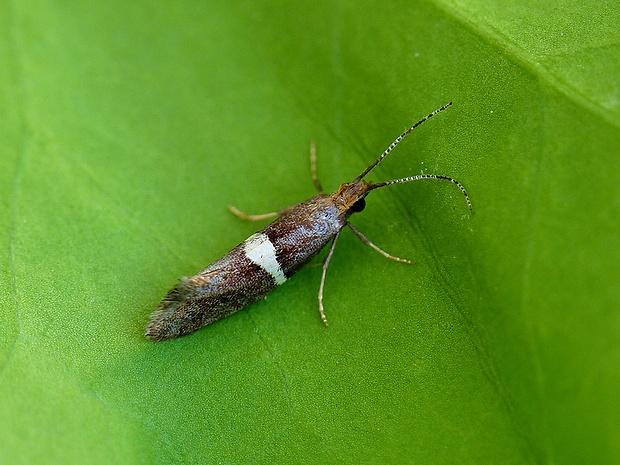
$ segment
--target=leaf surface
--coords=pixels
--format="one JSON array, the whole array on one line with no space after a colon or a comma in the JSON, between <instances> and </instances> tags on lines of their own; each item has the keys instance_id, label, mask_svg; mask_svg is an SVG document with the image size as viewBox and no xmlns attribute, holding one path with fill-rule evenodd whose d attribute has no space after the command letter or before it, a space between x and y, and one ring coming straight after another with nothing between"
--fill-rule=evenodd
<instances>
[{"instance_id":1,"label":"leaf surface","mask_svg":"<svg viewBox=\"0 0 620 465\"><path fill-rule=\"evenodd\" d=\"M620 286L620 107L619 8L611 1L555 2L553 7L526 2L439 1L435 2L317 2L238 2L225 6L215 2L69 2L7 3L0 35L0 191L0 454L7 463L538 463L617 463L620 459ZM414 131L368 178L377 181L433 172L458 178L469 190L476 214L470 218L460 192L447 182L427 181L381 189L368 196L368 207L351 221L374 242L391 253L417 261L414 267L386 260L345 230L330 266L324 297L330 328L322 326L316 300L321 267L308 267L263 301L193 335L165 343L150 343L142 335L150 312L180 276L192 275L262 227L227 214L228 203L253 214L277 210L314 196L307 156L311 141L317 142L320 178L327 191L355 178L408 125L451 100L455 105Z\"/></svg>"}]
</instances>

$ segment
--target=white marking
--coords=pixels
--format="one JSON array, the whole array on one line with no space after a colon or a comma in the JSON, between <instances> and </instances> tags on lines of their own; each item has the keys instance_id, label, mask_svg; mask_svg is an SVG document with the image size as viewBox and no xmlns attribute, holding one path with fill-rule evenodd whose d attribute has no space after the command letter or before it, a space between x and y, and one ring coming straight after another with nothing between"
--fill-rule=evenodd
<instances>
[{"instance_id":1,"label":"white marking","mask_svg":"<svg viewBox=\"0 0 620 465\"><path fill-rule=\"evenodd\" d=\"M273 277L277 285L284 283L287 279L276 257L276 251L273 245L267 236L261 233L255 233L244 242L244 250L247 257L255 264L262 268Z\"/></svg>"}]
</instances>

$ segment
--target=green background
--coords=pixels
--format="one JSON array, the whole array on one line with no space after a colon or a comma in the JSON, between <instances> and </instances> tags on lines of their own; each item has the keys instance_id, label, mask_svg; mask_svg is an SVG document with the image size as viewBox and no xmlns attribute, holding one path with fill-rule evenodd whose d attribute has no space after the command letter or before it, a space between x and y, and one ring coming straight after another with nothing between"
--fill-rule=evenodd
<instances>
[{"instance_id":1,"label":"green background","mask_svg":"<svg viewBox=\"0 0 620 465\"><path fill-rule=\"evenodd\" d=\"M189 2L49 1L0 3L0 456L1 463L498 463L608 464L620 462L620 10L616 1L585 0L580 2L437 0L433 2ZM368 178L375 181L431 172L457 177L469 190L476 214L470 218L459 191L447 183L426 181L375 191L353 223L388 252L416 260L414 267L386 260L344 231L328 273L325 300L329 329L321 324L316 300L321 268L307 267L264 301L193 335L165 343L150 343L141 336L151 310L180 276L193 274L263 226L242 221L226 212L228 203L255 214L279 209L314 195L307 156L311 140L317 142L321 182L328 191L355 177L409 124L450 100L454 106L418 129Z\"/></svg>"}]
</instances>

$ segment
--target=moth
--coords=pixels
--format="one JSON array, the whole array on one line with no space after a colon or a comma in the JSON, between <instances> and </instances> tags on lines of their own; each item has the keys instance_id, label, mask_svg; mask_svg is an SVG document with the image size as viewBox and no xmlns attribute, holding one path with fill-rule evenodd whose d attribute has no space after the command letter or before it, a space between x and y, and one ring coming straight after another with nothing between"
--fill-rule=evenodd
<instances>
[{"instance_id":1,"label":"moth","mask_svg":"<svg viewBox=\"0 0 620 465\"><path fill-rule=\"evenodd\" d=\"M426 116L398 136L378 158L351 182L342 184L334 194L325 194L316 172L316 151L313 143L311 150L311 168L313 180L319 194L310 199L279 211L262 215L248 215L232 207L228 208L242 219L257 220L278 217L275 221L240 244L223 257L216 261L194 276L183 278L163 299L158 307L153 311L145 334L148 339L158 341L171 339L188 334L222 319L254 303L285 282L312 259L331 241L331 245L322 265L322 274L318 295L319 311L324 324L328 325L323 303L323 293L326 274L340 234L345 227L349 228L365 243L387 258L400 262L413 263L408 260L392 256L374 244L348 221L351 216L364 210L366 197L371 191L387 186L426 179L435 179L448 181L460 188L471 214L473 209L468 193L460 182L448 176L431 174L422 174L376 183L363 180L408 134L432 117L451 106L452 101Z\"/></svg>"}]
</instances>

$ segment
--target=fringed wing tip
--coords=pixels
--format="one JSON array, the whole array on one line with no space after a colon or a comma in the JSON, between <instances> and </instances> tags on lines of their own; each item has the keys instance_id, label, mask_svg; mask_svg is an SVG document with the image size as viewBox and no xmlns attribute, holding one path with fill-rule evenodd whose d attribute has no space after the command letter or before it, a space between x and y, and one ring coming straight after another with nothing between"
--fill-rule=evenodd
<instances>
[{"instance_id":1,"label":"fringed wing tip","mask_svg":"<svg viewBox=\"0 0 620 465\"><path fill-rule=\"evenodd\" d=\"M160 341L172 339L181 335L175 330L177 326L174 316L177 309L187 298L189 291L188 278L182 278L176 287L171 290L164 298L158 307L152 313L145 332L145 337L152 341Z\"/></svg>"},{"instance_id":2,"label":"fringed wing tip","mask_svg":"<svg viewBox=\"0 0 620 465\"><path fill-rule=\"evenodd\" d=\"M174 311L174 305L168 302L163 301L152 313L149 322L146 328L145 335L146 338L153 341L160 341L170 339L176 337L175 335L171 335L169 329L170 316Z\"/></svg>"},{"instance_id":3,"label":"fringed wing tip","mask_svg":"<svg viewBox=\"0 0 620 465\"><path fill-rule=\"evenodd\" d=\"M150 320L146 328L145 335L146 338L152 341L159 341L167 339L165 331L163 329L161 315L165 310L161 305L156 309L154 310L150 318Z\"/></svg>"}]
</instances>

